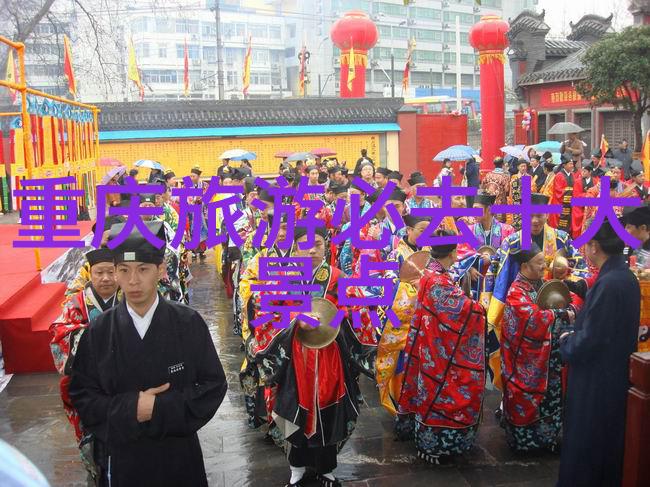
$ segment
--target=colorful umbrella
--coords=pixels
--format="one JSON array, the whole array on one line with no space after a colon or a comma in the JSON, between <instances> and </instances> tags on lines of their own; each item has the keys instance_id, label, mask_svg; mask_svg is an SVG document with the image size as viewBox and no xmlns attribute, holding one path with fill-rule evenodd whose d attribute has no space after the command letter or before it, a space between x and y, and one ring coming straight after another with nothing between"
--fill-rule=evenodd
<instances>
[{"instance_id":1,"label":"colorful umbrella","mask_svg":"<svg viewBox=\"0 0 650 487\"><path fill-rule=\"evenodd\" d=\"M287 157L286 160L287 162L298 161L305 161L309 159L314 159L315 156L312 153L308 152L296 152Z\"/></svg>"},{"instance_id":2,"label":"colorful umbrella","mask_svg":"<svg viewBox=\"0 0 650 487\"><path fill-rule=\"evenodd\" d=\"M521 145L517 145L507 146L501 147L500 150L506 154L512 157L519 158L524 157L524 147L525 147L522 143Z\"/></svg>"},{"instance_id":3,"label":"colorful umbrella","mask_svg":"<svg viewBox=\"0 0 650 487\"><path fill-rule=\"evenodd\" d=\"M112 179L117 176L118 177L123 176L121 175L126 174L127 170L127 166L119 166L121 167L116 167L111 169L105 174L100 183L102 185L106 185Z\"/></svg>"},{"instance_id":4,"label":"colorful umbrella","mask_svg":"<svg viewBox=\"0 0 650 487\"><path fill-rule=\"evenodd\" d=\"M311 153L312 154L318 157L324 157L333 156L337 154L334 150L327 148L318 148L312 150Z\"/></svg>"},{"instance_id":5,"label":"colorful umbrella","mask_svg":"<svg viewBox=\"0 0 650 487\"><path fill-rule=\"evenodd\" d=\"M479 152L470 146L466 145L454 145L447 148L450 149L457 149L461 150L466 151L469 155L474 156L479 154Z\"/></svg>"},{"instance_id":6,"label":"colorful umbrella","mask_svg":"<svg viewBox=\"0 0 650 487\"><path fill-rule=\"evenodd\" d=\"M274 156L274 157L279 158L283 158L283 159L288 157L293 153L290 151L278 151Z\"/></svg>"},{"instance_id":7,"label":"colorful umbrella","mask_svg":"<svg viewBox=\"0 0 650 487\"><path fill-rule=\"evenodd\" d=\"M249 153L250 152L242 149L229 149L231 150L227 150L220 155L218 159L232 159L236 157L239 157L245 154Z\"/></svg>"},{"instance_id":8,"label":"colorful umbrella","mask_svg":"<svg viewBox=\"0 0 650 487\"><path fill-rule=\"evenodd\" d=\"M474 155L470 153L465 149L457 148L462 146L452 146L438 153L433 159L435 161L443 161L444 159L448 159L452 161L465 161Z\"/></svg>"},{"instance_id":9,"label":"colorful umbrella","mask_svg":"<svg viewBox=\"0 0 650 487\"><path fill-rule=\"evenodd\" d=\"M551 152L559 152L561 146L561 142L552 140L548 140L539 143L532 146L536 150L540 152L550 151Z\"/></svg>"},{"instance_id":10,"label":"colorful umbrella","mask_svg":"<svg viewBox=\"0 0 650 487\"><path fill-rule=\"evenodd\" d=\"M236 161L240 161L243 159L249 160L249 161L258 159L256 153L252 152L247 152L243 154L238 156L231 157L230 160Z\"/></svg>"},{"instance_id":11,"label":"colorful umbrella","mask_svg":"<svg viewBox=\"0 0 650 487\"><path fill-rule=\"evenodd\" d=\"M136 167L147 168L151 169L164 170L164 167L158 162L151 160L139 160L134 163L135 168Z\"/></svg>"},{"instance_id":12,"label":"colorful umbrella","mask_svg":"<svg viewBox=\"0 0 650 487\"><path fill-rule=\"evenodd\" d=\"M118 167L123 166L122 162L116 159L107 157L108 158L100 158L98 162L100 166L109 167Z\"/></svg>"}]
</instances>

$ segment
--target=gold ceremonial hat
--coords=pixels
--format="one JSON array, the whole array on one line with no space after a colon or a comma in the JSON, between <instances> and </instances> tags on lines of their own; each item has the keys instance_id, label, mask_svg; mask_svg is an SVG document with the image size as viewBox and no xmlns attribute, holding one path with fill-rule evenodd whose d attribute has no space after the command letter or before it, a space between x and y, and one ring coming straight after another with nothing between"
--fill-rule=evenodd
<instances>
[{"instance_id":1,"label":"gold ceremonial hat","mask_svg":"<svg viewBox=\"0 0 650 487\"><path fill-rule=\"evenodd\" d=\"M570 293L568 288L564 282L556 279L554 279L546 282L542 285L538 293L536 303L541 309L559 309L566 308L570 302Z\"/></svg>"},{"instance_id":2,"label":"gold ceremonial hat","mask_svg":"<svg viewBox=\"0 0 650 487\"><path fill-rule=\"evenodd\" d=\"M311 306L313 311L306 313L319 321L319 326L315 327L309 325L305 328L298 326L295 332L295 337L307 348L319 349L324 348L333 342L336 338L340 330L340 326L332 327L330 325L336 314L337 310L336 306L328 300L323 298L313 298Z\"/></svg>"},{"instance_id":3,"label":"gold ceremonial hat","mask_svg":"<svg viewBox=\"0 0 650 487\"><path fill-rule=\"evenodd\" d=\"M399 276L400 281L408 282L421 277L424 273L424 271L430 260L430 251L416 251L403 262Z\"/></svg>"}]
</instances>

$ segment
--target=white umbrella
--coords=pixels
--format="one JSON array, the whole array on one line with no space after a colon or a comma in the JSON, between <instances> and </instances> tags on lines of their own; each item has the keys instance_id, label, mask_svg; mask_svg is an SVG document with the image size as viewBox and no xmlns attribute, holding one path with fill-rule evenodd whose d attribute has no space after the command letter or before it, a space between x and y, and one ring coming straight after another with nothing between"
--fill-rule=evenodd
<instances>
[{"instance_id":1,"label":"white umbrella","mask_svg":"<svg viewBox=\"0 0 650 487\"><path fill-rule=\"evenodd\" d=\"M237 157L239 157L250 152L242 149L229 149L231 150L227 150L220 155L218 159L231 159Z\"/></svg>"},{"instance_id":2,"label":"white umbrella","mask_svg":"<svg viewBox=\"0 0 650 487\"><path fill-rule=\"evenodd\" d=\"M151 160L139 160L134 163L135 168L136 167L154 169L160 170L164 170L164 167L158 162Z\"/></svg>"},{"instance_id":3,"label":"white umbrella","mask_svg":"<svg viewBox=\"0 0 650 487\"><path fill-rule=\"evenodd\" d=\"M572 133L576 133L583 132L585 129L574 123L570 122L560 122L553 125L547 132L547 134L552 135L560 135Z\"/></svg>"}]
</instances>

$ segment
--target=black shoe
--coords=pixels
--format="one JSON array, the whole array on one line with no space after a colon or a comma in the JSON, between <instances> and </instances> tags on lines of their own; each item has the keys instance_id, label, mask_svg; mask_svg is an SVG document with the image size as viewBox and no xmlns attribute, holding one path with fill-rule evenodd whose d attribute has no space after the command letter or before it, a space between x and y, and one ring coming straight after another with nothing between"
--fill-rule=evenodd
<instances>
[{"instance_id":1,"label":"black shoe","mask_svg":"<svg viewBox=\"0 0 650 487\"><path fill-rule=\"evenodd\" d=\"M340 481L336 479L332 480L320 474L317 474L316 477L322 487L342 487L342 483Z\"/></svg>"},{"instance_id":2,"label":"black shoe","mask_svg":"<svg viewBox=\"0 0 650 487\"><path fill-rule=\"evenodd\" d=\"M298 482L294 483L288 483L284 486L287 487L303 487L304 484L302 483L303 479L300 479Z\"/></svg>"}]
</instances>

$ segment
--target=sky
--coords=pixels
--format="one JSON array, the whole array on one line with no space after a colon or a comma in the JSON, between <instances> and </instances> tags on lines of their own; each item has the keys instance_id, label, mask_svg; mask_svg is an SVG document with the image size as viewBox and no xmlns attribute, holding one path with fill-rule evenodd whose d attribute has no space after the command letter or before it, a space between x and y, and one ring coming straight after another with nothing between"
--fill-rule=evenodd
<instances>
[{"instance_id":1,"label":"sky","mask_svg":"<svg viewBox=\"0 0 650 487\"><path fill-rule=\"evenodd\" d=\"M551 29L550 36L555 37L563 37L570 33L569 21L576 23L584 14L595 14L607 17L610 13L614 13L613 24L613 28L617 31L632 23L632 18L627 9L628 5L628 0L539 0L536 10L540 11L545 8L545 21Z\"/></svg>"}]
</instances>

